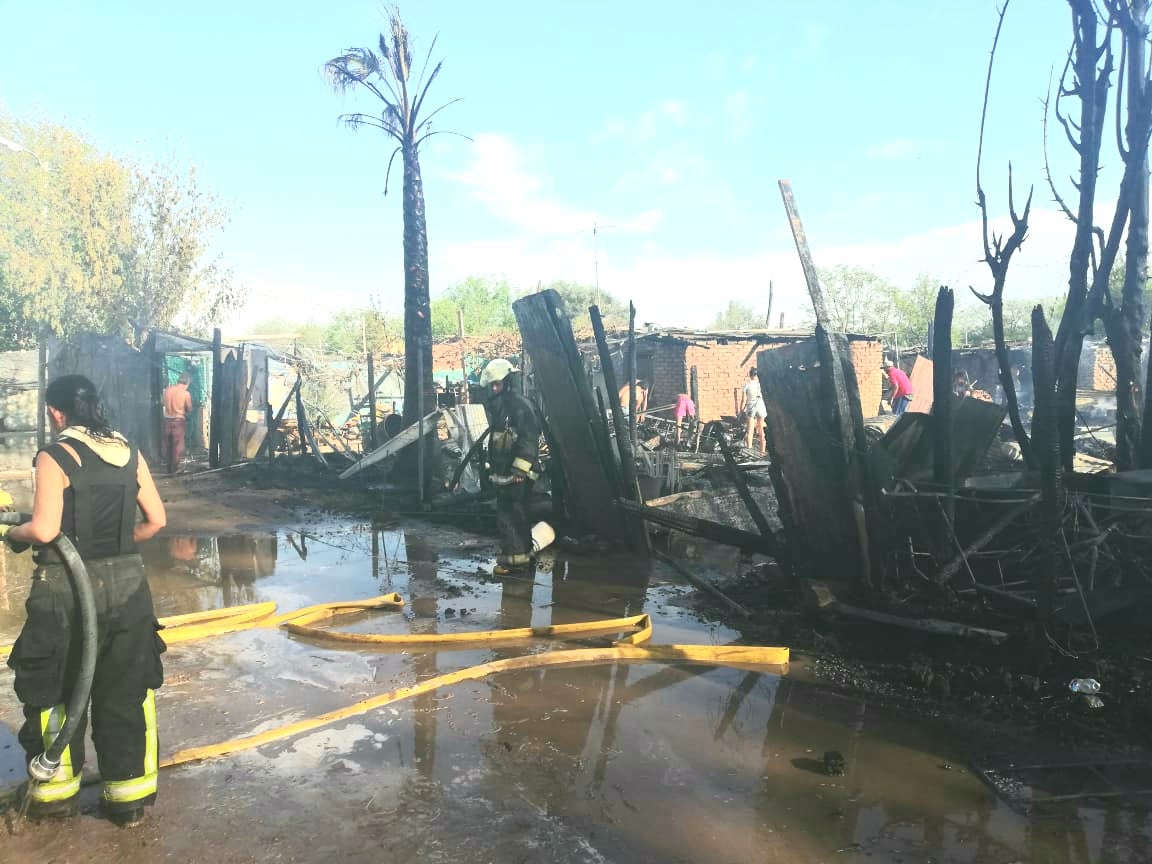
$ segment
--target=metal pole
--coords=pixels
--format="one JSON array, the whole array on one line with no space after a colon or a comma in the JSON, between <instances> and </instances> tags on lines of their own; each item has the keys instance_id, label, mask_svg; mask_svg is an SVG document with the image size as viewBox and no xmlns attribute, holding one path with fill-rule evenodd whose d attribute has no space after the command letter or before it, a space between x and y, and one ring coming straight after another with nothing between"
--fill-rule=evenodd
<instances>
[{"instance_id":1,"label":"metal pole","mask_svg":"<svg viewBox=\"0 0 1152 864\"><path fill-rule=\"evenodd\" d=\"M422 509L425 502L425 450L424 431L425 397L423 361L423 347L417 353L417 377L419 382L417 411L418 415L417 467L419 491L419 501Z\"/></svg>"},{"instance_id":2,"label":"metal pole","mask_svg":"<svg viewBox=\"0 0 1152 864\"><path fill-rule=\"evenodd\" d=\"M367 452L375 448L377 436L376 393L376 381L374 373L374 354L370 351L367 355L367 369L369 385L368 401L369 413L369 438Z\"/></svg>"},{"instance_id":3,"label":"metal pole","mask_svg":"<svg viewBox=\"0 0 1152 864\"><path fill-rule=\"evenodd\" d=\"M46 337L42 334L39 340L38 349L38 382L37 405L37 441L38 449L43 449L46 444L47 433L46 422L46 404L45 400L47 369L47 350Z\"/></svg>"},{"instance_id":4,"label":"metal pole","mask_svg":"<svg viewBox=\"0 0 1152 864\"><path fill-rule=\"evenodd\" d=\"M213 328L212 367L211 411L209 433L209 462L210 468L220 468L220 462L222 395L221 389L222 385L222 336L220 328Z\"/></svg>"}]
</instances>

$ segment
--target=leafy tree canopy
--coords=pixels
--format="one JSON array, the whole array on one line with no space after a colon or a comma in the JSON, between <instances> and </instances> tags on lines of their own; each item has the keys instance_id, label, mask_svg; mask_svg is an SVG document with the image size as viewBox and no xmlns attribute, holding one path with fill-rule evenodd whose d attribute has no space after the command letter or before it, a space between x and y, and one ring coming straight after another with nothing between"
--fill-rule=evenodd
<instances>
[{"instance_id":1,"label":"leafy tree canopy","mask_svg":"<svg viewBox=\"0 0 1152 864\"><path fill-rule=\"evenodd\" d=\"M171 165L141 166L102 151L89 138L64 126L46 123L24 123L0 114L0 135L27 148L31 153L4 151L0 157L0 349L32 346L41 334L67 335L84 330L130 334L133 322L145 326L203 328L240 300L229 275L206 251L227 218L197 183L193 173L184 174Z\"/></svg>"},{"instance_id":2,"label":"leafy tree canopy","mask_svg":"<svg viewBox=\"0 0 1152 864\"><path fill-rule=\"evenodd\" d=\"M755 312L752 307L737 301L729 301L727 308L716 316L711 326L714 330L732 330L762 327L766 326L763 316Z\"/></svg>"},{"instance_id":3,"label":"leafy tree canopy","mask_svg":"<svg viewBox=\"0 0 1152 864\"><path fill-rule=\"evenodd\" d=\"M451 286L439 297L431 302L432 331L434 339L456 335L458 329L457 310L463 312L464 335L475 336L516 329L516 323L511 304L514 298L513 290L507 281L481 277L470 277Z\"/></svg>"}]
</instances>

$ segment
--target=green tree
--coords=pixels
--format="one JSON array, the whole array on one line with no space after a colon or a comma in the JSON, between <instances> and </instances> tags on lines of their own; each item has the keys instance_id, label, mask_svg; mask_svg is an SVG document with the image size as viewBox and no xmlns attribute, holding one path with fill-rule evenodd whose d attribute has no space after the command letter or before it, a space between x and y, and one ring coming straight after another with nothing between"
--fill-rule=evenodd
<instances>
[{"instance_id":1,"label":"green tree","mask_svg":"<svg viewBox=\"0 0 1152 864\"><path fill-rule=\"evenodd\" d=\"M323 346L348 354L361 356L367 352L378 354L398 353L403 350L402 322L386 316L374 302L366 307L337 310L323 330Z\"/></svg>"},{"instance_id":2,"label":"green tree","mask_svg":"<svg viewBox=\"0 0 1152 864\"><path fill-rule=\"evenodd\" d=\"M182 329L204 332L238 303L240 295L229 270L222 266L221 257L209 258L209 244L229 220L226 212L198 185L194 170L183 172L171 164L137 167L133 173L131 224L131 240L122 251L123 310L129 320L142 327L166 327L179 320Z\"/></svg>"},{"instance_id":3,"label":"green tree","mask_svg":"<svg viewBox=\"0 0 1152 864\"><path fill-rule=\"evenodd\" d=\"M63 336L81 329L106 330L120 316L123 283L121 253L131 241L130 203L133 176L123 163L98 149L88 138L62 126L44 123L25 124L0 116L0 133L36 154L42 162L27 154L0 150L0 340L5 348L32 346L41 334L50 332Z\"/></svg>"},{"instance_id":4,"label":"green tree","mask_svg":"<svg viewBox=\"0 0 1152 864\"><path fill-rule=\"evenodd\" d=\"M570 315L576 320L581 320L581 316L586 316L590 306L597 304L607 328L627 327L629 314L628 304L620 300L612 294L596 287L563 280L554 280L546 284L540 286L540 290L551 289L557 291L563 299Z\"/></svg>"},{"instance_id":5,"label":"green tree","mask_svg":"<svg viewBox=\"0 0 1152 864\"><path fill-rule=\"evenodd\" d=\"M1007 300L1002 303L1005 340L1007 344L1018 343L1026 343L1031 341L1031 311L1037 305L1042 305L1050 327L1058 323L1063 313L1064 297L1052 297L1039 300ZM992 317L988 316L983 320L981 328L972 330L971 338L972 343L990 342L994 339Z\"/></svg>"},{"instance_id":6,"label":"green tree","mask_svg":"<svg viewBox=\"0 0 1152 864\"><path fill-rule=\"evenodd\" d=\"M492 333L515 330L517 326L512 308L514 293L507 281L476 277L470 277L451 286L439 297L432 301L431 308L433 337L442 338L456 335L458 328L457 310L463 312L464 334L470 336L488 335Z\"/></svg>"},{"instance_id":7,"label":"green tree","mask_svg":"<svg viewBox=\"0 0 1152 864\"><path fill-rule=\"evenodd\" d=\"M765 326L763 316L758 315L751 307L738 301L731 300L725 310L717 315L712 324L712 329L719 330L735 330L761 327Z\"/></svg>"},{"instance_id":8,"label":"green tree","mask_svg":"<svg viewBox=\"0 0 1152 864\"><path fill-rule=\"evenodd\" d=\"M82 331L132 333L132 323L150 327L180 325L202 330L239 300L239 292L217 258L209 260L207 251L214 234L224 225L227 216L196 183L193 173L183 174L170 164L140 168L99 150L86 136L54 124L27 124L0 117L0 135L20 142L41 159L5 151L0 160L0 347L26 347L48 332L63 337Z\"/></svg>"},{"instance_id":9,"label":"green tree","mask_svg":"<svg viewBox=\"0 0 1152 864\"><path fill-rule=\"evenodd\" d=\"M818 273L830 318L830 324L833 331L871 335L892 331L889 306L896 289L892 284L875 273L856 267L842 265L831 269L821 269ZM814 317L809 317L809 324L814 323Z\"/></svg>"},{"instance_id":10,"label":"green tree","mask_svg":"<svg viewBox=\"0 0 1152 864\"><path fill-rule=\"evenodd\" d=\"M888 320L888 327L895 331L896 337L901 345L919 345L925 343L935 315L935 305L941 281L925 274L920 274L910 289L902 290L890 285L888 303L891 314ZM962 340L955 343L962 344Z\"/></svg>"},{"instance_id":11,"label":"green tree","mask_svg":"<svg viewBox=\"0 0 1152 864\"><path fill-rule=\"evenodd\" d=\"M421 398L426 409L436 404L432 374L432 328L429 289L426 213L419 155L422 143L437 132L430 129L429 122L444 106L425 113L425 101L429 88L441 71L443 61L437 62L428 75L428 61L435 46L434 39L420 73L414 79L410 36L395 7L388 12L390 32L378 36L379 53L370 48L352 48L325 63L324 70L336 93L365 91L382 104L380 114L351 113L340 118L351 128L371 127L382 131L397 143L387 166L400 153L403 169L403 232L405 303L405 419L413 423ZM422 381L415 372L422 365Z\"/></svg>"},{"instance_id":12,"label":"green tree","mask_svg":"<svg viewBox=\"0 0 1152 864\"><path fill-rule=\"evenodd\" d=\"M322 349L326 341L327 326L311 320L301 321L279 316L274 316L258 321L249 326L242 335L249 337L258 335L264 337L272 336L283 337L292 334L297 344Z\"/></svg>"}]
</instances>

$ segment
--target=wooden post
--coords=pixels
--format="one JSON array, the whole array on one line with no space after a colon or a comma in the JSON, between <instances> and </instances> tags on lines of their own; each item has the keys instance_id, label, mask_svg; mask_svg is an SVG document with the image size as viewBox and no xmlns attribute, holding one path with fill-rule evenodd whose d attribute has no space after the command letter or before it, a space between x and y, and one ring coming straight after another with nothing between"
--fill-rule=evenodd
<instances>
[{"instance_id":1,"label":"wooden post","mask_svg":"<svg viewBox=\"0 0 1152 864\"><path fill-rule=\"evenodd\" d=\"M256 455L257 459L267 447L269 451L269 459L271 460L274 447L274 435L277 431L282 420L286 413L288 407L301 386L302 378L298 375L297 380L285 398L279 409L271 420L269 427L269 433Z\"/></svg>"},{"instance_id":2,"label":"wooden post","mask_svg":"<svg viewBox=\"0 0 1152 864\"><path fill-rule=\"evenodd\" d=\"M464 337L464 314L462 308L457 308L456 312L457 318L457 338L462 341Z\"/></svg>"},{"instance_id":3,"label":"wooden post","mask_svg":"<svg viewBox=\"0 0 1152 864\"><path fill-rule=\"evenodd\" d=\"M856 453L864 451L863 424L858 398L853 402L845 370L851 371L846 342L841 334L833 335L830 331L831 324L826 303L790 182L780 179L779 186L817 320L815 336L820 362L819 373L823 383L823 390L831 404L833 424L838 438L841 469L844 473L845 491L850 499L851 517L856 527L861 582L868 588L872 582L872 555L867 526L876 521L875 509L866 505L864 470ZM857 390L854 381L851 390Z\"/></svg>"},{"instance_id":4,"label":"wooden post","mask_svg":"<svg viewBox=\"0 0 1152 864\"><path fill-rule=\"evenodd\" d=\"M938 293L933 324L933 402L931 427L932 431L933 481L940 485L947 496L945 500L945 512L950 525L954 518L955 506L953 498L952 411L954 397L952 387L951 331L954 306L954 297L951 289L941 286Z\"/></svg>"},{"instance_id":5,"label":"wooden post","mask_svg":"<svg viewBox=\"0 0 1152 864\"><path fill-rule=\"evenodd\" d=\"M267 449L268 461L270 465L273 460L275 447L272 439L275 432L276 421L271 403L266 403L265 409L266 431L265 441L260 444L260 450ZM258 449L257 457L261 454Z\"/></svg>"},{"instance_id":6,"label":"wooden post","mask_svg":"<svg viewBox=\"0 0 1152 864\"><path fill-rule=\"evenodd\" d=\"M42 333L38 345L38 373L37 416L37 444L38 450L45 447L47 438L46 403L45 399L47 382L47 345L46 338Z\"/></svg>"},{"instance_id":7,"label":"wooden post","mask_svg":"<svg viewBox=\"0 0 1152 864\"><path fill-rule=\"evenodd\" d=\"M374 354L370 351L367 355L367 375L369 383L368 403L370 416L369 423L368 446L364 452L368 452L376 446L377 431L376 400L376 379L374 373Z\"/></svg>"},{"instance_id":8,"label":"wooden post","mask_svg":"<svg viewBox=\"0 0 1152 864\"><path fill-rule=\"evenodd\" d=\"M634 304L629 300L629 324L627 348L627 370L629 385L629 412L627 433L631 442L633 453L638 446L637 435L637 418L636 367L635 344L635 318L636 312Z\"/></svg>"},{"instance_id":9,"label":"wooden post","mask_svg":"<svg viewBox=\"0 0 1152 864\"><path fill-rule=\"evenodd\" d=\"M829 316L816 269L810 250L790 182L786 180L779 180L779 186L798 252L818 323L827 328L829 321Z\"/></svg>"},{"instance_id":10,"label":"wooden post","mask_svg":"<svg viewBox=\"0 0 1152 864\"><path fill-rule=\"evenodd\" d=\"M616 431L616 446L620 457L622 497L642 503L643 499L639 488L632 437L623 433L624 424L611 352L608 344L601 314L598 306L594 305L588 309L600 358L603 377L609 396L613 426ZM648 552L650 544L647 529L642 520L634 519L638 551Z\"/></svg>"},{"instance_id":11,"label":"wooden post","mask_svg":"<svg viewBox=\"0 0 1152 864\"><path fill-rule=\"evenodd\" d=\"M211 412L209 432L209 468L216 468L220 467L222 395L222 336L220 328L214 328L212 350L212 373Z\"/></svg>"},{"instance_id":12,"label":"wooden post","mask_svg":"<svg viewBox=\"0 0 1152 864\"><path fill-rule=\"evenodd\" d=\"M301 449L301 454L304 455L308 453L309 445L307 430L308 423L304 404L302 396L302 388L296 388L295 397L297 428Z\"/></svg>"},{"instance_id":13,"label":"wooden post","mask_svg":"<svg viewBox=\"0 0 1152 864\"><path fill-rule=\"evenodd\" d=\"M622 470L620 461L612 447L606 424L598 423L593 426L594 431L600 438L600 444L603 452L612 454L611 458L603 464L616 495L621 496L625 494L624 485L620 476ZM609 410L605 404L603 393L600 387L596 387L594 391L595 398L601 417L607 416Z\"/></svg>"}]
</instances>

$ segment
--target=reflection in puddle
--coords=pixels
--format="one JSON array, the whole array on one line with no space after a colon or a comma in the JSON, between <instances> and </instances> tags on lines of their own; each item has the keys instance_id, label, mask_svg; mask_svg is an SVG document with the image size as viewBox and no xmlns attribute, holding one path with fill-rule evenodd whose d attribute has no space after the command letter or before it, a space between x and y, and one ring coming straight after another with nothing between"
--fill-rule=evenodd
<instances>
[{"instance_id":1,"label":"reflection in puddle","mask_svg":"<svg viewBox=\"0 0 1152 864\"><path fill-rule=\"evenodd\" d=\"M169 851L204 841L179 820L205 818L204 800L247 817L228 847L243 861L260 852L253 821L284 838L322 835L332 824L349 825L340 853L358 844L381 860L704 862L1066 862L1101 864L1152 860L1148 813L1125 800L1049 802L1047 811L1029 815L998 797L967 768L967 757L921 725L881 714L863 701L775 675L729 668L621 663L598 666L525 670L457 685L287 741L166 775L167 790L181 805L165 835ZM399 590L407 602L403 610L348 620L342 627L379 632L425 633L541 626L650 612L657 642L729 642L740 634L687 612L661 568L629 559L554 558L531 577L493 579L489 545L471 536L424 526L384 530L330 523L309 531L156 539L142 550L161 615L272 600L284 609ZM392 651L338 648L268 631L249 631L185 646L168 654L169 682L161 692L167 747L218 741L342 706L367 695L469 665L550 647L543 644L460 650ZM0 555L0 641L9 642L19 628L28 559ZM0 681L0 784L23 773L12 735L19 710ZM845 754L845 775L824 776L820 757L831 749ZM284 858L315 860L289 845ZM1027 783L1021 796L1052 795Z\"/></svg>"}]
</instances>

